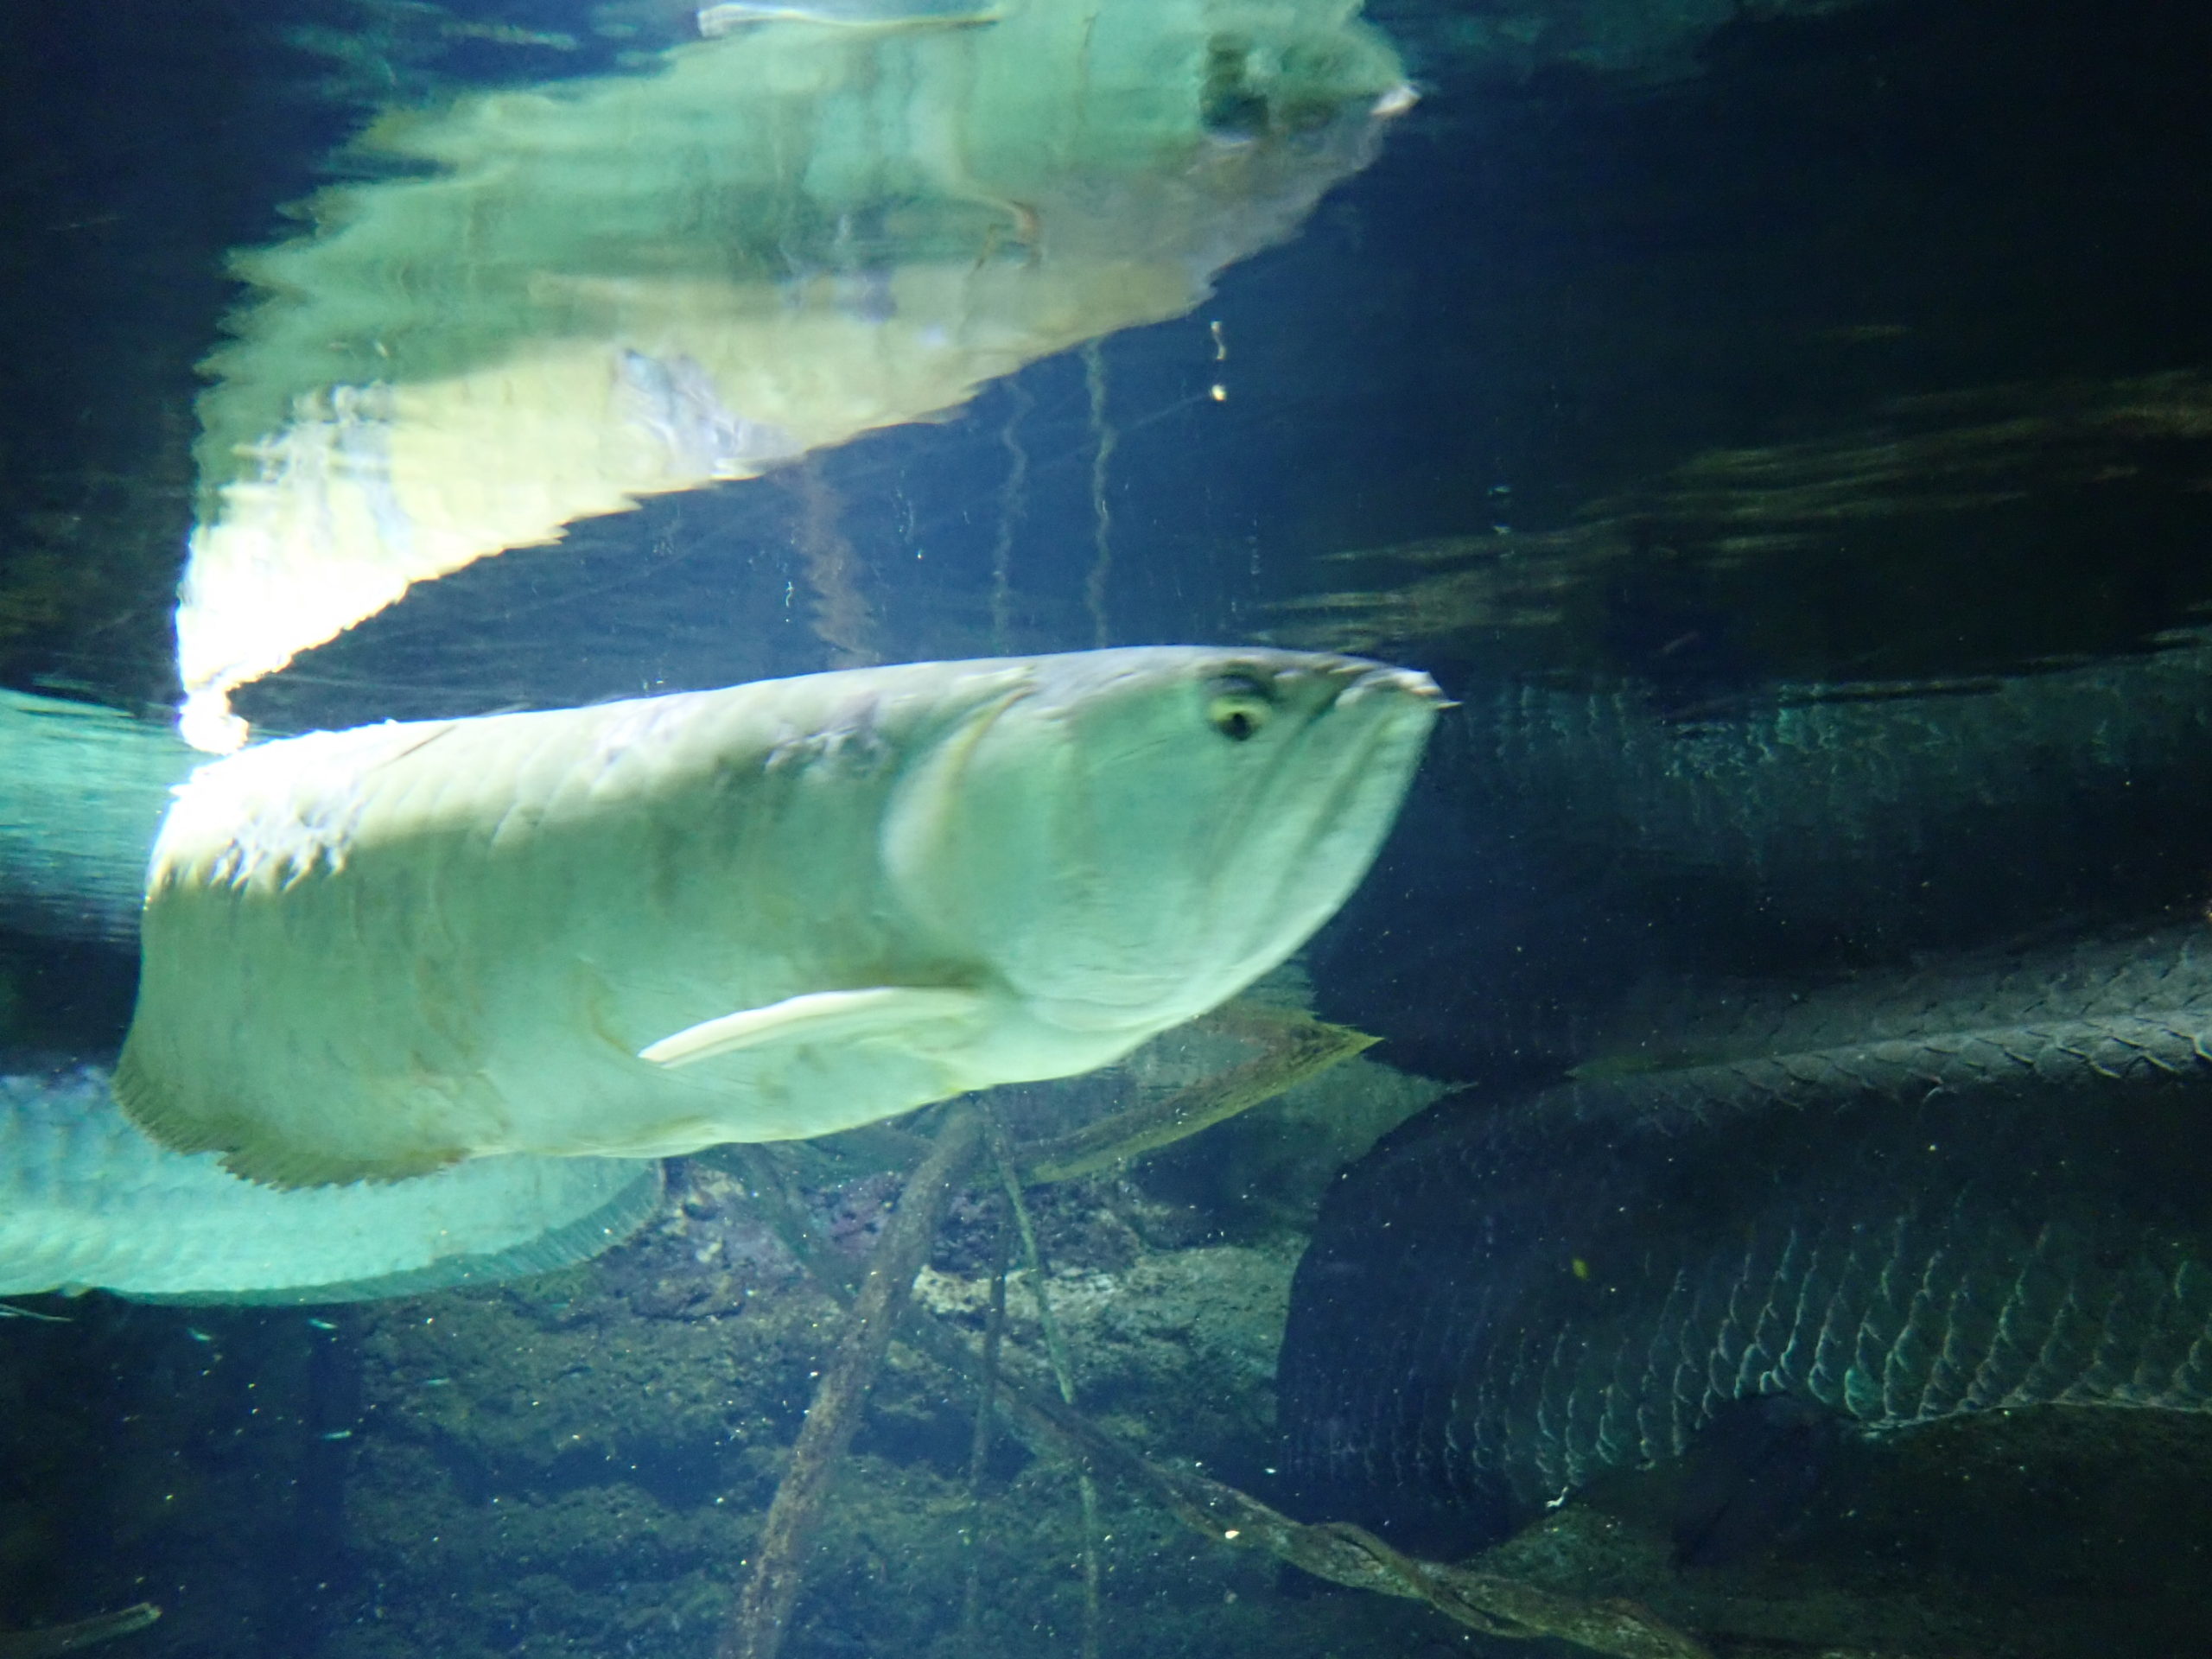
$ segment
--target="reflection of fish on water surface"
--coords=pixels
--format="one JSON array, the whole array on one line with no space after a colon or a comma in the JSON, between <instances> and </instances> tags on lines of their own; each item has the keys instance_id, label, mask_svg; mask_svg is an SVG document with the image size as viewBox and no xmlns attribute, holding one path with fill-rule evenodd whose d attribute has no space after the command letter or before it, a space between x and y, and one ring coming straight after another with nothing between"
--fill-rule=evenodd
<instances>
[{"instance_id":1,"label":"reflection of fish on water surface","mask_svg":"<svg viewBox=\"0 0 2212 1659\"><path fill-rule=\"evenodd\" d=\"M1426 677L1354 659L1262 651L1162 647L856 671L572 710L369 728L273 742L201 770L168 815L149 877L139 1001L115 1092L137 1122L180 1150L219 1150L238 1173L291 1184L407 1175L493 1152L658 1156L716 1143L824 1135L975 1088L1090 1071L1227 999L1295 950L1357 883L1395 816L1439 702Z\"/></svg>"},{"instance_id":2,"label":"reflection of fish on water surface","mask_svg":"<svg viewBox=\"0 0 2212 1659\"><path fill-rule=\"evenodd\" d=\"M615 372L623 414L652 435L667 452L670 474L687 479L738 477L798 453L798 447L782 428L749 420L725 407L712 378L694 358L680 353L664 360L625 348L616 353Z\"/></svg>"},{"instance_id":3,"label":"reflection of fish on water surface","mask_svg":"<svg viewBox=\"0 0 2212 1659\"><path fill-rule=\"evenodd\" d=\"M1868 997L1870 1035L1848 1040L1850 996L1814 1001L1802 1021L1758 1009L1745 1056L1642 1075L1592 1077L1497 1108L1460 1096L1402 1131L1338 1187L1299 1274L1283 1358L1284 1421L1305 1501L1337 1516L1381 1522L1409 1539L1489 1540L1605 1470L1671 1459L1736 1400L1787 1394L1869 1430L1901 1429L1975 1412L2052 1404L2212 1410L2212 1154L2201 1125L2212 1086L2212 957L2199 931L1968 976L1957 1004L1905 1012L1930 986Z\"/></svg>"},{"instance_id":4,"label":"reflection of fish on water surface","mask_svg":"<svg viewBox=\"0 0 2212 1659\"><path fill-rule=\"evenodd\" d=\"M1225 1L1026 0L1001 16L921 1L810 3L710 8L703 33L634 72L466 92L432 109L387 111L346 151L372 177L327 189L311 204L316 232L235 257L235 272L257 290L207 365L196 523L176 621L188 739L219 753L244 741L228 696L434 579L652 495L738 479L865 433L957 412L986 384L1066 348L1189 311L1224 266L1292 233L1324 190L1373 158L1385 119L1406 105L1402 68L1386 41L1331 0L1288 0L1255 10Z\"/></svg>"}]
</instances>

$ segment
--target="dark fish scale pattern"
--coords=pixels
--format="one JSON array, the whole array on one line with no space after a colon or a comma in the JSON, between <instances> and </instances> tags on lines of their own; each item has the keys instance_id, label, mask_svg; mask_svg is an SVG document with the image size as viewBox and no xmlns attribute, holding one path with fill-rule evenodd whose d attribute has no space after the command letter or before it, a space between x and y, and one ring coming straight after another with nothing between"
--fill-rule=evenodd
<instances>
[{"instance_id":1,"label":"dark fish scale pattern","mask_svg":"<svg viewBox=\"0 0 2212 1659\"><path fill-rule=\"evenodd\" d=\"M2051 1403L2199 1411L2212 1400L2212 1022L2197 1008L2201 929L2125 953L2067 952L2071 973L1981 972L1977 1019L2031 1006L2045 1020L1918 1034L1563 1085L1502 1108L1462 1095L1408 1126L1338 1183L1297 1279L1281 1372L1287 1452L1305 1508L1421 1538L1482 1542L1605 1470L1671 1459L1731 1400L1777 1392L1817 1402L1870 1431L1903 1429L1971 1412ZM2160 985L2184 1006L2114 1014L2112 999ZM1802 1029L1830 1031L1830 1013L1813 1010Z\"/></svg>"},{"instance_id":2,"label":"dark fish scale pattern","mask_svg":"<svg viewBox=\"0 0 2212 1659\"><path fill-rule=\"evenodd\" d=\"M1700 1051L1719 996L1757 1002L1726 976L1832 971L2121 918L2200 900L2212 859L2212 631L2171 634L2158 652L1980 681L1905 686L1762 685L1686 714L1649 683L1599 687L1474 679L1440 728L1405 821L1422 834L1401 836L1346 912L1348 925L1315 946L1316 977L1331 1014L1395 1042L1401 1064L1461 1081L1519 1084L1599 1055ZM1896 1033L1869 1025L1731 1052L1784 1052ZM1900 999L1932 989L1941 970L1891 988ZM1953 1018L1954 1030L2006 1022Z\"/></svg>"},{"instance_id":3,"label":"dark fish scale pattern","mask_svg":"<svg viewBox=\"0 0 2212 1659\"><path fill-rule=\"evenodd\" d=\"M1969 1412L2056 1403L2193 1410L2212 1408L2212 1270L2196 1259L2164 1272L2149 1251L2111 1267L2098 1261L2098 1241L2073 1228L1992 1229L1971 1215L1899 1218L1887 1225L1764 1230L1738 1255L1678 1270L1648 1321L1624 1321L1590 1333L1523 1329L1456 1394L1442 1438L1458 1480L1502 1476L1527 1504L1580 1486L1603 1471L1676 1457L1723 1404L1751 1395L1786 1392L1816 1401L1873 1430L1908 1427ZM1976 1235L1967 1249L1951 1243L1971 1226Z\"/></svg>"},{"instance_id":4,"label":"dark fish scale pattern","mask_svg":"<svg viewBox=\"0 0 2212 1659\"><path fill-rule=\"evenodd\" d=\"M2000 1028L2056 1027L2154 1011L2162 1017L2212 1026L2212 929L2200 921L2154 931L2094 938L2040 952L2000 950L1967 954L1917 971L1806 986L1699 987L1699 1005L1661 1013L1669 1052L1711 1059L1817 1052L1876 1041ZM1652 1039L1648 1025L1619 1027L1603 1044L1616 1052L1632 1053Z\"/></svg>"},{"instance_id":5,"label":"dark fish scale pattern","mask_svg":"<svg viewBox=\"0 0 2212 1659\"><path fill-rule=\"evenodd\" d=\"M1897 696L1821 685L1782 686L1743 709L1717 708L1701 720L1664 717L1639 692L1573 693L1527 683L1508 684L1463 715L1506 794L1541 802L1560 833L1773 878L1839 857L1853 866L1906 867L1921 853L1954 844L1954 817L2029 810L2056 801L2113 800L2152 781L2196 799L2212 782L2202 759L2212 735L2212 638L2190 632L2149 656L1957 686L1898 688Z\"/></svg>"},{"instance_id":6,"label":"dark fish scale pattern","mask_svg":"<svg viewBox=\"0 0 2212 1659\"><path fill-rule=\"evenodd\" d=\"M2023 1090L2043 1085L2094 1087L2147 1084L2164 1078L2212 1082L2212 1035L2195 1017L2178 1012L2170 1015L2125 1016L1937 1033L1658 1071L1630 1079L1568 1085L1554 1107L1575 1114L1627 1109L1649 1114L1658 1126L1679 1126L1769 1109L1814 1109L1844 1097L1905 1100L1932 1094Z\"/></svg>"},{"instance_id":7,"label":"dark fish scale pattern","mask_svg":"<svg viewBox=\"0 0 2212 1659\"><path fill-rule=\"evenodd\" d=\"M1803 943L1829 935L1894 948L1962 947L2102 906L2117 912L2165 901L2194 887L2203 867L2212 817L2212 635L2192 630L2143 656L1960 684L1881 688L1780 684L1687 718L1654 705L1647 687L1579 691L1522 682L1471 691L1442 749L1465 758L1459 809L1473 823L1510 825L1643 893L1673 874L1694 882L1724 940L1747 927L1783 927Z\"/></svg>"}]
</instances>

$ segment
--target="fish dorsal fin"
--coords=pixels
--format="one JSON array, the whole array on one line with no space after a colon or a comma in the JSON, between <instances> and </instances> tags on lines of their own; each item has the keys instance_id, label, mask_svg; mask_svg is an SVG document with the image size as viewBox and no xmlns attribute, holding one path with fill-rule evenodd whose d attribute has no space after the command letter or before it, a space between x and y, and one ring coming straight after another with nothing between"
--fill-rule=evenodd
<instances>
[{"instance_id":1,"label":"fish dorsal fin","mask_svg":"<svg viewBox=\"0 0 2212 1659\"><path fill-rule=\"evenodd\" d=\"M929 1029L972 1018L983 1011L984 997L977 991L947 988L878 987L804 994L762 1007L735 1011L684 1028L639 1051L639 1058L672 1069L738 1051L781 1044L836 1042L920 1036Z\"/></svg>"}]
</instances>

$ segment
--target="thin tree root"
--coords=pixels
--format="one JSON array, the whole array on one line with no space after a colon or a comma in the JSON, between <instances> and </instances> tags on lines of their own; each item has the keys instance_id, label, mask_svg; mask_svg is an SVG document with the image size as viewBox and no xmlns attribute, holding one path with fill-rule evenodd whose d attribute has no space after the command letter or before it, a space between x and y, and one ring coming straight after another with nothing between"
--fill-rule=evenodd
<instances>
[{"instance_id":1,"label":"thin tree root","mask_svg":"<svg viewBox=\"0 0 2212 1659\"><path fill-rule=\"evenodd\" d=\"M1586 1600L1463 1567L1421 1561L1349 1524L1300 1524L1241 1491L1194 1472L1150 1460L1097 1428L1073 1408L1009 1376L1004 1357L994 1370L994 1395L1012 1427L1034 1448L1062 1456L1146 1493L1193 1530L1236 1547L1263 1549L1320 1578L1377 1592L1423 1600L1456 1623L1492 1636L1516 1638L1555 1637L1618 1659L1713 1659L1707 1648L1635 1605L1618 1600ZM898 1337L903 1344L954 1375L974 1382L985 1373L980 1343L938 1319L910 1307ZM794 1251L826 1292L841 1300L852 1300L840 1261L795 1226L790 1235Z\"/></svg>"},{"instance_id":2,"label":"thin tree root","mask_svg":"<svg viewBox=\"0 0 2212 1659\"><path fill-rule=\"evenodd\" d=\"M946 1324L906 1308L907 1293L925 1255L952 1178L947 1144L960 1140L959 1166L973 1155L982 1132L980 1113L963 1104L947 1121L930 1158L908 1182L909 1194L935 1182L927 1227L897 1278L897 1298L881 1292L866 1318L861 1305L885 1283L890 1246L911 1213L906 1196L870 1261L868 1278L855 1297L852 1275L805 1228L781 1169L764 1148L743 1148L742 1163L775 1230L823 1290L856 1308L846 1341L869 1332L871 1377L889 1338L884 1311L907 1313L899 1340L945 1369L971 1381L989 1377L988 1395L1026 1440L1072 1459L1084 1475L1108 1474L1147 1494L1194 1531L1240 1548L1261 1549L1329 1581L1425 1602L1454 1622L1495 1637L1557 1639L1620 1659L1712 1659L1711 1649L1631 1602L1580 1599L1460 1566L1418 1560L1348 1523L1299 1523L1249 1496L1198 1473L1146 1459L1094 1426L1069 1402L1014 1382L995 1355L988 1363L971 1341ZM1367 1046L1374 1039L1299 1013L1246 1004L1216 1016L1226 1028L1264 1045L1262 1055L1231 1070L1052 1141L1005 1148L1003 1165L1018 1225L1030 1236L1033 1281L1043 1278L1019 1185L1068 1179L1165 1146L1268 1098ZM777 1520L798 1476L821 1459L797 1450L762 1541L761 1562L731 1631L767 1593L771 1548L783 1550L781 1603L772 1633L779 1643L797 1591L797 1537ZM837 1453L851 1439L867 1376L845 1388ZM835 1455L795 1499L811 1503L802 1518L810 1530ZM800 1438L804 1449L839 1374L833 1360ZM774 1646L741 1648L726 1640L717 1659L772 1659ZM1062 1356L1054 1363L1056 1392L1072 1395ZM1048 1347L1060 1345L1047 1308Z\"/></svg>"},{"instance_id":3,"label":"thin tree root","mask_svg":"<svg viewBox=\"0 0 2212 1659\"><path fill-rule=\"evenodd\" d=\"M749 1578L717 1645L717 1659L775 1659L788 1627L804 1575L801 1561L833 1480L862 1414L865 1401L954 1188L975 1156L982 1139L979 1113L964 1103L948 1113L929 1155L906 1180L893 1217L872 1252L844 1332L825 1368L767 1516Z\"/></svg>"},{"instance_id":4,"label":"thin tree root","mask_svg":"<svg viewBox=\"0 0 2212 1659\"><path fill-rule=\"evenodd\" d=\"M1004 1328L1011 1230L1002 1224L998 1230L970 1452L968 1491L969 1528L965 1535L965 1564L961 1625L964 1647L971 1651L979 1630L981 1613L981 1572L985 1508L983 1492L994 1426L997 1416L997 1379Z\"/></svg>"},{"instance_id":5,"label":"thin tree root","mask_svg":"<svg viewBox=\"0 0 2212 1659\"><path fill-rule=\"evenodd\" d=\"M1120 1443L1067 1407L1001 1380L1000 1393L1015 1421L1090 1467L1116 1475L1148 1495L1194 1531L1241 1548L1262 1549L1328 1581L1427 1602L1448 1618L1490 1636L1521 1639L1553 1637L1621 1659L1713 1659L1707 1647L1630 1602L1578 1599L1460 1566L1424 1561L1405 1555L1359 1528L1343 1523L1304 1524L1292 1520L1257 1499L1197 1472L1154 1462ZM920 1345L935 1357L938 1344L925 1339ZM918 1336L918 1320L904 1335Z\"/></svg>"},{"instance_id":6,"label":"thin tree root","mask_svg":"<svg viewBox=\"0 0 2212 1659\"><path fill-rule=\"evenodd\" d=\"M1014 1162L1014 1154L1000 1124L985 1106L985 1135L1001 1178L1022 1245L1030 1289L1037 1306L1040 1327L1057 1389L1063 1403L1072 1409L1077 1401L1072 1369L1065 1340L1048 1294L1046 1267ZM1084 1589L1084 1619L1080 1651L1083 1659L1097 1659L1103 1619L1096 1487L1088 1465L1077 1468L1082 1529L1082 1564Z\"/></svg>"}]
</instances>

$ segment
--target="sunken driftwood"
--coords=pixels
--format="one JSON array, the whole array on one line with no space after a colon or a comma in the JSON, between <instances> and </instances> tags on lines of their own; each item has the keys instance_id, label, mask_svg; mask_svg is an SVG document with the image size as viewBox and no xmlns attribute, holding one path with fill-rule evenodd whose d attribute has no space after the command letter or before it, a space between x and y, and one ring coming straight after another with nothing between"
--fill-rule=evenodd
<instances>
[{"instance_id":1,"label":"sunken driftwood","mask_svg":"<svg viewBox=\"0 0 2212 1659\"><path fill-rule=\"evenodd\" d=\"M1245 1493L1203 1475L1143 1457L1042 1390L1015 1384L1001 1368L995 1384L1001 1407L1023 1436L1145 1493L1197 1533L1237 1547L1262 1549L1329 1581L1426 1602L1452 1621L1493 1637L1528 1639L1549 1637L1621 1659L1713 1659L1707 1647L1633 1603L1577 1598L1461 1566L1425 1561L1405 1555L1363 1529L1344 1523L1299 1523ZM900 1335L911 1347L965 1376L981 1370L974 1346L964 1335L936 1320L916 1315Z\"/></svg>"},{"instance_id":2,"label":"sunken driftwood","mask_svg":"<svg viewBox=\"0 0 2212 1659\"><path fill-rule=\"evenodd\" d=\"M1249 1496L1193 1471L1154 1462L1115 1440L1063 1400L1008 1377L1002 1360L942 1321L909 1311L901 1294L898 1310L908 1314L899 1338L911 1348L971 1382L988 1379L988 1395L1024 1439L1072 1459L1084 1472L1117 1479L1153 1498L1193 1530L1238 1547L1261 1548L1330 1581L1427 1602L1456 1623L1494 1637L1560 1639L1620 1659L1712 1659L1707 1648L1629 1602L1578 1599L1491 1573L1410 1558L1355 1526L1300 1524ZM1215 1014L1216 1027L1261 1042L1263 1052L1252 1061L1055 1140L1011 1147L1008 1163L1029 1183L1071 1179L1157 1149L1266 1100L1367 1046L1373 1039L1294 1011L1242 1004ZM763 1148L749 1147L739 1158L772 1224L821 1286L856 1309L851 1332L874 1322L859 1318L852 1271L811 1234L780 1165ZM904 1198L877 1251L883 1254L908 1209ZM726 1649L721 1659L767 1659L767 1656ZM921 1261L917 1254L912 1268L892 1275L908 1286ZM830 1388L826 1374L808 1428ZM880 1281L872 1268L861 1295Z\"/></svg>"}]
</instances>

